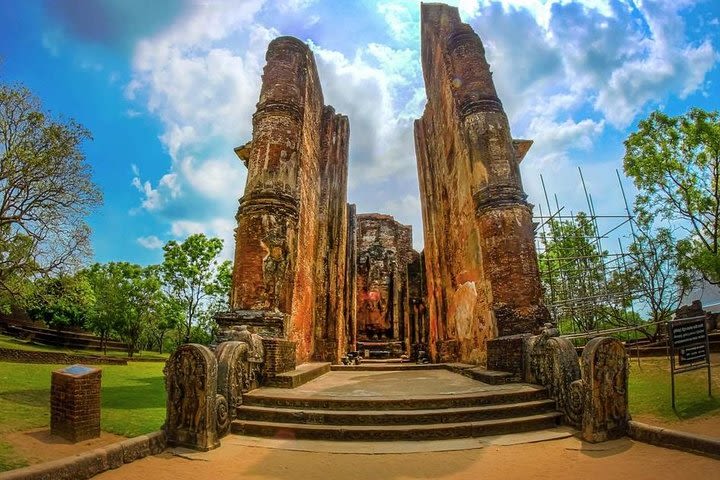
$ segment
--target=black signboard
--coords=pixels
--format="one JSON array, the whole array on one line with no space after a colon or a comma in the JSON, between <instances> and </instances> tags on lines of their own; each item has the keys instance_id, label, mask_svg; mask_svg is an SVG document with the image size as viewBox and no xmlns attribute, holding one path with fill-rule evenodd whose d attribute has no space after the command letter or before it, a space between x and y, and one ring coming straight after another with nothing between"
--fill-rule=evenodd
<instances>
[{"instance_id":1,"label":"black signboard","mask_svg":"<svg viewBox=\"0 0 720 480\"><path fill-rule=\"evenodd\" d=\"M704 343L706 339L706 325L704 317L694 319L690 319L687 321L676 321L671 323L672 337L675 349L688 345Z\"/></svg>"},{"instance_id":2,"label":"black signboard","mask_svg":"<svg viewBox=\"0 0 720 480\"><path fill-rule=\"evenodd\" d=\"M711 371L709 353L709 344L705 320L705 316L673 320L667 323L670 336L670 346L672 405L675 409L675 374L700 369L707 369L708 381L708 393L711 397ZM675 354L677 350L677 364L676 366Z\"/></svg>"},{"instance_id":3,"label":"black signboard","mask_svg":"<svg viewBox=\"0 0 720 480\"><path fill-rule=\"evenodd\" d=\"M706 347L703 343L702 345L696 345L679 349L679 365L688 365L701 362L703 363L708 361Z\"/></svg>"}]
</instances>

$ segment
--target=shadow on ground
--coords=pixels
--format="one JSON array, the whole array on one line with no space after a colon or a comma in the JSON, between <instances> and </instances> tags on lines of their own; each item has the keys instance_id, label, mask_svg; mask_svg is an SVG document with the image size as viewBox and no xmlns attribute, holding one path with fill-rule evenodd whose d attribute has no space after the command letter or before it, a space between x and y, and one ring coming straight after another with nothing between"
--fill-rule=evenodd
<instances>
[{"instance_id":1,"label":"shadow on ground","mask_svg":"<svg viewBox=\"0 0 720 480\"><path fill-rule=\"evenodd\" d=\"M128 385L116 386L103 386L102 391L102 408L107 408L127 410L154 408L165 408L164 376L156 376L152 377L132 378L128 379Z\"/></svg>"},{"instance_id":2,"label":"shadow on ground","mask_svg":"<svg viewBox=\"0 0 720 480\"><path fill-rule=\"evenodd\" d=\"M48 388L38 389L33 389L17 390L6 392L0 392L0 398L9 402L34 407L49 407L50 399L49 384Z\"/></svg>"}]
</instances>

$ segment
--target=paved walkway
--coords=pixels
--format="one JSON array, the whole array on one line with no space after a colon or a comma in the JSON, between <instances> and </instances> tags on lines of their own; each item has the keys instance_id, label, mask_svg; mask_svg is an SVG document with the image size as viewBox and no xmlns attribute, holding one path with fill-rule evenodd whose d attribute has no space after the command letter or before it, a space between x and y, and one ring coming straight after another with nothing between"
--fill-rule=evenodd
<instances>
[{"instance_id":1,"label":"paved walkway","mask_svg":"<svg viewBox=\"0 0 720 480\"><path fill-rule=\"evenodd\" d=\"M346 454L296 451L248 446L247 437L231 436L224 438L219 449L204 453L180 451L147 458L97 476L97 480L241 480L333 480L337 479L370 480L452 479L511 480L515 479L582 480L594 479L673 480L689 478L705 480L719 478L720 461L709 458L656 447L623 439L595 445L585 443L573 437L541 442L511 445L491 444L474 446L470 449L455 451L384 454ZM344 449L352 444L343 441ZM415 442L419 446L427 442Z\"/></svg>"},{"instance_id":2,"label":"paved walkway","mask_svg":"<svg viewBox=\"0 0 720 480\"><path fill-rule=\"evenodd\" d=\"M512 392L532 390L538 387L520 383L494 386L445 370L435 369L400 371L333 371L294 389L272 388L266 387L254 390L249 395L308 398L319 397L365 398L370 397L399 397L403 398L454 395L462 394Z\"/></svg>"}]
</instances>

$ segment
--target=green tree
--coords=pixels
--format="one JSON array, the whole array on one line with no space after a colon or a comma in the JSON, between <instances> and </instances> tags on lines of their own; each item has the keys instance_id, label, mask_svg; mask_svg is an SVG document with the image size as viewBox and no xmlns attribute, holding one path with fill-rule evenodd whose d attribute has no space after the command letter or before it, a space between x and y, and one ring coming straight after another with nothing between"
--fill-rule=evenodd
<instances>
[{"instance_id":1,"label":"green tree","mask_svg":"<svg viewBox=\"0 0 720 480\"><path fill-rule=\"evenodd\" d=\"M120 269L111 268L111 264L102 264L96 263L81 272L88 280L95 294L96 302L92 313L85 324L88 329L100 337L102 350L106 354L107 342L115 331L118 321L117 312L124 307L118 286L122 281Z\"/></svg>"},{"instance_id":2,"label":"green tree","mask_svg":"<svg viewBox=\"0 0 720 480\"><path fill-rule=\"evenodd\" d=\"M86 277L82 275L63 275L65 276L39 278L34 284L33 292L27 301L26 308L29 316L34 320L44 321L48 326L59 330L66 327L83 327L94 310L95 298L92 288Z\"/></svg>"},{"instance_id":3,"label":"green tree","mask_svg":"<svg viewBox=\"0 0 720 480\"><path fill-rule=\"evenodd\" d=\"M551 221L549 227L549 232L541 236L543 248L539 255L539 265L549 307L555 312L561 325L570 324L574 330L587 331L594 330L600 327L603 320L607 315L608 286L605 280L604 262L608 252L599 249L597 244L591 241L595 234L594 224L585 213L579 212L574 219Z\"/></svg>"},{"instance_id":4,"label":"green tree","mask_svg":"<svg viewBox=\"0 0 720 480\"><path fill-rule=\"evenodd\" d=\"M676 222L689 233L689 237L680 242L687 266L698 272L707 281L713 284L720 284L719 218L720 196L720 113L693 109L684 115L673 117L657 111L639 123L637 132L631 134L625 142L624 171L633 180L640 193L636 200L636 210L648 216L660 216Z\"/></svg>"},{"instance_id":5,"label":"green tree","mask_svg":"<svg viewBox=\"0 0 720 480\"><path fill-rule=\"evenodd\" d=\"M91 170L81 149L83 142L91 138L90 133L84 127L72 120L66 121L53 119L44 111L40 102L29 90L21 86L0 85L0 253L0 292L8 296L17 296L26 278L61 273L74 269L89 252L89 229L84 219L89 212L102 203L101 193L91 178Z\"/></svg>"},{"instance_id":6,"label":"green tree","mask_svg":"<svg viewBox=\"0 0 720 480\"><path fill-rule=\"evenodd\" d=\"M182 305L163 291L161 291L157 302L153 303L153 310L148 317L148 321L146 333L149 345L162 353L167 332L171 331L184 322L184 309Z\"/></svg>"},{"instance_id":7,"label":"green tree","mask_svg":"<svg viewBox=\"0 0 720 480\"><path fill-rule=\"evenodd\" d=\"M224 264L220 264L218 258L223 246L222 240L217 238L209 238L202 234L193 234L181 243L170 241L163 247L164 253L164 259L161 267L164 283L170 295L184 307L184 322L181 336L184 342L190 342L193 325L200 321L200 316L220 293L222 282L228 267ZM223 294L229 295L229 290Z\"/></svg>"},{"instance_id":8,"label":"green tree","mask_svg":"<svg viewBox=\"0 0 720 480\"><path fill-rule=\"evenodd\" d=\"M124 271L124 281L121 287L127 301L127 305L119 327L119 333L128 347L129 356L140 350L139 343L152 323L153 316L157 315L163 300L162 283L159 276L159 270L157 266L142 267L135 264L129 264L122 262L121 266Z\"/></svg>"},{"instance_id":9,"label":"green tree","mask_svg":"<svg viewBox=\"0 0 720 480\"><path fill-rule=\"evenodd\" d=\"M679 261L682 251L678 251L677 243L671 230L667 227L653 228L652 221L649 217L640 215L633 241L628 252L632 261L627 273L632 277L632 284L637 293L637 300L641 310L648 312L650 322L662 322L670 319L679 306L685 293L689 290L692 284L691 277L685 269L681 268ZM656 329L656 333L665 332L663 327Z\"/></svg>"},{"instance_id":10,"label":"green tree","mask_svg":"<svg viewBox=\"0 0 720 480\"><path fill-rule=\"evenodd\" d=\"M113 332L120 336L127 345L129 357L139 350L139 344L163 300L162 285L159 275L159 268L155 266L144 267L126 262L112 262L105 264L95 264L84 272L90 281L96 294L96 302L94 313L87 324L101 339L104 350L107 340Z\"/></svg>"}]
</instances>

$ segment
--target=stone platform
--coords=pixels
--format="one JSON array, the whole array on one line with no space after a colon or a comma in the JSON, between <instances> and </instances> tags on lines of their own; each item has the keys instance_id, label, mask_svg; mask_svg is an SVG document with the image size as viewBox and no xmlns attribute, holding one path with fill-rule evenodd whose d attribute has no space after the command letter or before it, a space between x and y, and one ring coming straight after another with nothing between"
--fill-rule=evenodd
<instances>
[{"instance_id":1,"label":"stone platform","mask_svg":"<svg viewBox=\"0 0 720 480\"><path fill-rule=\"evenodd\" d=\"M244 395L242 406L238 408L238 419L232 423L232 433L263 437L375 441L382 440L420 440L475 437L540 430L557 426L560 415L554 409L554 401L548 398L547 390L537 385L519 383L491 385L442 369L427 368L422 370L354 371L333 371L294 389L264 387Z\"/></svg>"}]
</instances>

